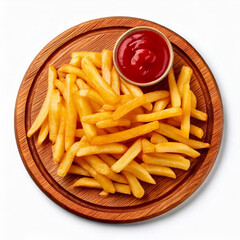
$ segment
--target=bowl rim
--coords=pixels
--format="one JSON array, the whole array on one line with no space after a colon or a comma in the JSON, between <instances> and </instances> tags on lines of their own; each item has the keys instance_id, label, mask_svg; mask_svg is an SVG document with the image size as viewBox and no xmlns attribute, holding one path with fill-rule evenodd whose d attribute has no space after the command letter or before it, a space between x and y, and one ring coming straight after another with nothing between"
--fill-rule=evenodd
<instances>
[{"instance_id":1,"label":"bowl rim","mask_svg":"<svg viewBox=\"0 0 240 240\"><path fill-rule=\"evenodd\" d=\"M174 58L174 54L172 46L169 40L166 36L166 35L162 33L162 32L155 28L147 26L138 26L128 30L121 35L116 42L114 46L113 53L113 63L118 73L121 77L121 78L130 83L134 85L142 87L151 86L158 83L166 77L170 70L173 64ZM157 79L156 79L153 81L145 83L141 83L135 82L126 77L121 71L118 65L117 60L117 51L122 41L131 34L138 31L142 31L143 30L147 30L155 32L161 36L163 38L167 45L169 50L170 56L169 62L167 67L164 73Z\"/></svg>"}]
</instances>

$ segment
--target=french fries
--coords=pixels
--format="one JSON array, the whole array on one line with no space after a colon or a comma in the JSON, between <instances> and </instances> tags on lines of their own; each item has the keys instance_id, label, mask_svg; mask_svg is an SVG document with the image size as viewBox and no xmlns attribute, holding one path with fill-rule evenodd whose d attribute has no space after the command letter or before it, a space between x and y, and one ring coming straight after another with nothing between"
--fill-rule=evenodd
<instances>
[{"instance_id":1,"label":"french fries","mask_svg":"<svg viewBox=\"0 0 240 240\"><path fill-rule=\"evenodd\" d=\"M97 52L73 52L69 64L64 64L56 70L53 66L49 66L48 79L48 87L47 94L42 107L32 126L26 134L29 138L40 128L37 141L40 146L47 137L52 143L53 161L59 165L56 175L63 177L72 173L71 177L84 176L75 181L72 187L80 187L100 189L98 196L106 197L116 192L124 194L131 194L137 198L142 198L145 193L141 183L157 184L152 175L167 177L174 181L176 175L172 169L189 170L191 163L189 158L197 158L201 154L195 149L208 148L211 144L191 139L192 135L202 139L204 133L202 129L190 123L192 118L202 121L207 121L208 115L197 109L197 98L190 88L191 77L193 73L191 67L183 66L176 82L173 68L168 75L168 85L169 91L165 90L152 91L144 94L141 88L124 81L118 74L113 64L112 51L104 49L101 53Z\"/></svg>"},{"instance_id":2,"label":"french fries","mask_svg":"<svg viewBox=\"0 0 240 240\"><path fill-rule=\"evenodd\" d=\"M111 104L115 104L119 101L119 97L106 81L103 79L94 65L86 56L82 61L82 68L86 76L86 80L89 85L93 88L102 96L105 101Z\"/></svg>"},{"instance_id":3,"label":"french fries","mask_svg":"<svg viewBox=\"0 0 240 240\"><path fill-rule=\"evenodd\" d=\"M111 77L112 61L112 55L113 55L112 51L111 51L104 49L102 52L102 76L105 81L109 84L111 84Z\"/></svg>"}]
</instances>

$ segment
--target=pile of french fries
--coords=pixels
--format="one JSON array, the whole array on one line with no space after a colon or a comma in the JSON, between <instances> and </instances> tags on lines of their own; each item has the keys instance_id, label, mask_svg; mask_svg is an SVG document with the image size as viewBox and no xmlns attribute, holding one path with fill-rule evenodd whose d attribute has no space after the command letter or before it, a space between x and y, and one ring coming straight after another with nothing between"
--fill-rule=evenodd
<instances>
[{"instance_id":1,"label":"pile of french fries","mask_svg":"<svg viewBox=\"0 0 240 240\"><path fill-rule=\"evenodd\" d=\"M189 170L190 164L190 158L197 158L201 154L195 149L208 148L210 145L201 141L190 139L191 135L201 139L204 133L202 129L190 123L191 117L203 121L207 121L207 114L196 109L197 105L197 98L190 89L190 81L193 70L187 66L183 66L177 81L172 68L168 74L169 91L163 90L155 91L144 94L139 87L132 85L120 78L113 65L112 56L112 51L104 49L101 53L97 52L72 52L70 64L64 64L57 71L51 64L48 74L48 90L45 100L37 117L26 135L30 137L40 129L38 136L38 144L42 144L48 135L52 143L53 161L59 164L57 174L62 177L71 174L84 176L74 182L73 187L84 187L101 189L100 196L107 196L116 192L124 194L132 194L137 198L142 198L145 192L139 181L156 184L152 174L176 179L176 175L173 169Z\"/></svg>"}]
</instances>

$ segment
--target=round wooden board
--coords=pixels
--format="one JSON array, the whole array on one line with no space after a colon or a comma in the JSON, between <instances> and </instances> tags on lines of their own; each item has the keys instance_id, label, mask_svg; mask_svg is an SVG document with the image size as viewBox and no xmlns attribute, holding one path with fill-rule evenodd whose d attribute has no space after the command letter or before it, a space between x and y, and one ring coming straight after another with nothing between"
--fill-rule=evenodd
<instances>
[{"instance_id":1,"label":"round wooden board","mask_svg":"<svg viewBox=\"0 0 240 240\"><path fill-rule=\"evenodd\" d=\"M155 23L140 19L124 17L109 17L86 22L76 26L64 32L51 41L36 57L27 71L21 84L17 98L15 110L15 127L16 139L21 157L26 168L35 182L43 192L59 205L71 212L80 216L97 221L113 223L124 223L140 221L151 218L164 213L178 205L186 199L198 188L208 175L215 161L220 145L223 126L223 112L220 94L214 78L206 63L194 48L184 39L169 29ZM145 190L145 196L141 199L119 194L111 195L107 198L99 197L99 190L80 188L71 189L71 185L77 178L76 176L58 177L56 173L58 165L52 162L51 144L47 139L42 146L37 146L37 134L28 139L26 134L37 115L44 100L47 89L47 71L49 64L53 64L56 69L62 64L69 62L71 51L101 51L105 48L112 49L118 37L128 29L137 26L149 26L157 28L165 34L172 43L175 55L174 68L177 77L183 64L190 66L194 72L191 82L191 88L198 98L198 109L208 113L208 122L195 121L194 124L203 128L205 133L203 141L211 143L211 148L200 150L201 156L192 162L190 169L185 172L176 169L177 180L161 177L154 177L157 183L156 185L142 184ZM153 89L164 89L166 85L166 79L160 84Z\"/></svg>"}]
</instances>

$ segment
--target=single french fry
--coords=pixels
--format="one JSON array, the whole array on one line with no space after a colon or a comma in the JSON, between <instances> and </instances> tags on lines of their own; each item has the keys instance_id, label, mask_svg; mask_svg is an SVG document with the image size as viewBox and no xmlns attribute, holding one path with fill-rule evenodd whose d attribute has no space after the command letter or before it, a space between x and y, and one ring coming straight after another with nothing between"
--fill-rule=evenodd
<instances>
[{"instance_id":1,"label":"single french fry","mask_svg":"<svg viewBox=\"0 0 240 240\"><path fill-rule=\"evenodd\" d=\"M167 152L178 153L182 153L194 158L200 156L200 153L193 149L187 145L183 143L171 142L168 142L164 143L159 143L155 145L156 152Z\"/></svg>"},{"instance_id":2,"label":"single french fry","mask_svg":"<svg viewBox=\"0 0 240 240\"><path fill-rule=\"evenodd\" d=\"M166 109L156 112L152 113L142 114L136 115L136 121L139 122L147 122L159 120L168 118L182 115L182 109L179 107L174 107ZM114 117L114 112L113 115Z\"/></svg>"},{"instance_id":3,"label":"single french fry","mask_svg":"<svg viewBox=\"0 0 240 240\"><path fill-rule=\"evenodd\" d=\"M159 127L159 122L157 121L149 123L143 125L126 130L119 132L106 135L98 136L96 136L90 139L90 143L93 145L100 145L117 142L121 142L130 139L147 134L148 133L158 129Z\"/></svg>"},{"instance_id":4,"label":"single french fry","mask_svg":"<svg viewBox=\"0 0 240 240\"><path fill-rule=\"evenodd\" d=\"M182 102L183 115L182 116L181 129L182 135L187 138L189 138L190 128L190 122L191 104L191 98L190 87L189 83L185 83L183 87Z\"/></svg>"},{"instance_id":5,"label":"single french fry","mask_svg":"<svg viewBox=\"0 0 240 240\"><path fill-rule=\"evenodd\" d=\"M55 87L59 90L65 100L66 100L65 88L64 84L65 83L59 80L57 78L54 83Z\"/></svg>"},{"instance_id":6,"label":"single french fry","mask_svg":"<svg viewBox=\"0 0 240 240\"><path fill-rule=\"evenodd\" d=\"M85 176L91 176L88 172L81 167L77 165L73 165L75 164L71 165L70 169L68 170L68 174L73 174Z\"/></svg>"},{"instance_id":7,"label":"single french fry","mask_svg":"<svg viewBox=\"0 0 240 240\"><path fill-rule=\"evenodd\" d=\"M115 120L122 118L125 115L136 108L141 106L146 103L152 102L165 98L169 96L169 92L167 91L161 90L163 91L159 91L151 92L147 93L142 96L136 98L122 105L113 113L112 118Z\"/></svg>"},{"instance_id":8,"label":"single french fry","mask_svg":"<svg viewBox=\"0 0 240 240\"><path fill-rule=\"evenodd\" d=\"M112 51L105 49L103 49L102 52L102 76L105 81L109 84L111 84L111 71L113 63L112 62L112 58L113 54Z\"/></svg>"},{"instance_id":9,"label":"single french fry","mask_svg":"<svg viewBox=\"0 0 240 240\"><path fill-rule=\"evenodd\" d=\"M165 136L174 140L185 144L194 149L209 148L210 144L209 143L205 143L198 141L190 139L185 138L180 134L177 132L180 130L176 128L167 124L163 123L159 123L159 128L156 130L155 131ZM176 131L177 129L178 131Z\"/></svg>"},{"instance_id":10,"label":"single french fry","mask_svg":"<svg viewBox=\"0 0 240 240\"><path fill-rule=\"evenodd\" d=\"M173 170L168 167L162 166L151 165L149 164L143 163L141 164L150 174L155 175L163 176L173 178L175 179L176 177L175 172L174 174Z\"/></svg>"},{"instance_id":11,"label":"single french fry","mask_svg":"<svg viewBox=\"0 0 240 240\"><path fill-rule=\"evenodd\" d=\"M76 137L81 138L85 135L84 130L82 129L76 129L75 134Z\"/></svg>"},{"instance_id":12,"label":"single french fry","mask_svg":"<svg viewBox=\"0 0 240 240\"><path fill-rule=\"evenodd\" d=\"M194 93L190 90L191 96L191 107L196 109L197 105L197 99Z\"/></svg>"},{"instance_id":13,"label":"single french fry","mask_svg":"<svg viewBox=\"0 0 240 240\"><path fill-rule=\"evenodd\" d=\"M96 179L87 177L82 177L73 184L72 187L82 187L95 188L102 189L102 187Z\"/></svg>"},{"instance_id":14,"label":"single french fry","mask_svg":"<svg viewBox=\"0 0 240 240\"><path fill-rule=\"evenodd\" d=\"M151 142L151 143L155 144L164 142L168 142L168 140L163 136L157 133L153 133L150 140Z\"/></svg>"},{"instance_id":15,"label":"single french fry","mask_svg":"<svg viewBox=\"0 0 240 240\"><path fill-rule=\"evenodd\" d=\"M86 97L94 101L102 106L102 105L106 104L106 102L102 97L102 96L98 94L98 92L92 89L83 89L85 90L81 90L80 89L79 94L81 97Z\"/></svg>"},{"instance_id":16,"label":"single french fry","mask_svg":"<svg viewBox=\"0 0 240 240\"><path fill-rule=\"evenodd\" d=\"M81 90L90 89L90 87L84 82L85 81L80 78L77 78L76 83L79 89Z\"/></svg>"},{"instance_id":17,"label":"single french fry","mask_svg":"<svg viewBox=\"0 0 240 240\"><path fill-rule=\"evenodd\" d=\"M178 89L175 78L173 68L171 68L168 75L168 82L169 86L170 94L171 99L172 107L180 107L181 105L181 99Z\"/></svg>"},{"instance_id":18,"label":"single french fry","mask_svg":"<svg viewBox=\"0 0 240 240\"><path fill-rule=\"evenodd\" d=\"M61 159L64 153L65 147L65 134L66 116L66 111L62 103L60 103L60 123L59 128L56 139L56 143L52 146L53 152L53 160L56 162L60 162Z\"/></svg>"},{"instance_id":19,"label":"single french fry","mask_svg":"<svg viewBox=\"0 0 240 240\"><path fill-rule=\"evenodd\" d=\"M142 158L145 163L153 165L157 165L171 167L186 170L188 170L190 166L190 161L187 159L182 160L176 159L160 158L156 156L152 155L143 154Z\"/></svg>"},{"instance_id":20,"label":"single french fry","mask_svg":"<svg viewBox=\"0 0 240 240\"><path fill-rule=\"evenodd\" d=\"M155 152L155 148L154 144L153 144L149 141L147 139L143 139L142 142L142 149L143 153L146 153Z\"/></svg>"},{"instance_id":21,"label":"single french fry","mask_svg":"<svg viewBox=\"0 0 240 240\"><path fill-rule=\"evenodd\" d=\"M121 78L121 83L122 81L123 85L125 85L130 92L133 97L136 98L144 95L143 94L143 93L141 89L137 86L133 85L129 83L128 83L122 79ZM151 103L147 103L142 106L147 109L149 111L151 111L153 107Z\"/></svg>"},{"instance_id":22,"label":"single french fry","mask_svg":"<svg viewBox=\"0 0 240 240\"><path fill-rule=\"evenodd\" d=\"M87 115L82 117L81 120L82 121L86 123L95 124L98 122L108 119L110 119L112 115L112 112L102 112L100 113L96 113Z\"/></svg>"},{"instance_id":23,"label":"single french fry","mask_svg":"<svg viewBox=\"0 0 240 240\"><path fill-rule=\"evenodd\" d=\"M91 167L96 171L101 174L107 176L110 174L110 169L108 165L97 156L95 155L91 155L87 156L84 156L84 158Z\"/></svg>"},{"instance_id":24,"label":"single french fry","mask_svg":"<svg viewBox=\"0 0 240 240\"><path fill-rule=\"evenodd\" d=\"M160 153L154 152L156 153L147 154L153 156L154 156L160 159L166 159L173 160L178 159L176 160L182 161L186 160L186 158L179 154L171 153Z\"/></svg>"},{"instance_id":25,"label":"single french fry","mask_svg":"<svg viewBox=\"0 0 240 240\"><path fill-rule=\"evenodd\" d=\"M67 74L65 82L66 100L66 117L65 136L65 150L67 151L75 141L75 135L77 119L77 111L74 104L72 87L76 80L76 76L73 74Z\"/></svg>"},{"instance_id":26,"label":"single french fry","mask_svg":"<svg viewBox=\"0 0 240 240\"><path fill-rule=\"evenodd\" d=\"M99 128L108 128L112 127L121 126L129 127L131 125L131 121L128 119L117 119L119 120L105 119L107 120L103 120L96 123L96 126Z\"/></svg>"},{"instance_id":27,"label":"single french fry","mask_svg":"<svg viewBox=\"0 0 240 240\"><path fill-rule=\"evenodd\" d=\"M38 139L38 144L41 145L46 138L49 132L49 127L48 118L46 118L42 124L39 132Z\"/></svg>"},{"instance_id":28,"label":"single french fry","mask_svg":"<svg viewBox=\"0 0 240 240\"><path fill-rule=\"evenodd\" d=\"M141 139L139 139L133 143L125 153L111 168L114 172L118 173L124 169L141 151L142 149Z\"/></svg>"},{"instance_id":29,"label":"single french fry","mask_svg":"<svg viewBox=\"0 0 240 240\"><path fill-rule=\"evenodd\" d=\"M72 58L78 57L83 58L87 56L93 63L96 67L101 69L102 65L102 60L101 53L97 52L73 52L71 55Z\"/></svg>"},{"instance_id":30,"label":"single french fry","mask_svg":"<svg viewBox=\"0 0 240 240\"><path fill-rule=\"evenodd\" d=\"M71 58L71 59L69 64L76 67L81 68L81 64L82 58L78 56Z\"/></svg>"},{"instance_id":31,"label":"single french fry","mask_svg":"<svg viewBox=\"0 0 240 240\"><path fill-rule=\"evenodd\" d=\"M171 99L167 98L165 99L159 100L155 102L154 106L152 111L155 112L157 112L165 109L168 104L169 104L170 100Z\"/></svg>"},{"instance_id":32,"label":"single french fry","mask_svg":"<svg viewBox=\"0 0 240 240\"><path fill-rule=\"evenodd\" d=\"M144 190L139 182L136 177L132 174L127 172L123 172L124 175L127 179L128 180L131 191L136 198L142 198L144 194Z\"/></svg>"},{"instance_id":33,"label":"single french fry","mask_svg":"<svg viewBox=\"0 0 240 240\"><path fill-rule=\"evenodd\" d=\"M190 82L191 77L193 72L191 68L187 66L183 66L181 70L180 74L178 78L177 84L179 93L182 98L183 88L184 83Z\"/></svg>"},{"instance_id":34,"label":"single french fry","mask_svg":"<svg viewBox=\"0 0 240 240\"><path fill-rule=\"evenodd\" d=\"M119 97L105 80L102 78L97 69L91 61L86 57L82 59L82 68L84 72L86 75L86 80L89 85L93 88L102 96L105 101L111 104L115 104L119 101Z\"/></svg>"},{"instance_id":35,"label":"single french fry","mask_svg":"<svg viewBox=\"0 0 240 240\"><path fill-rule=\"evenodd\" d=\"M79 149L76 155L77 156L79 157L89 155L95 154L108 153L117 153L117 154L121 153L125 153L127 149L127 147L125 145L117 143L110 143L112 144L108 144L99 146L90 146L84 147Z\"/></svg>"},{"instance_id":36,"label":"single french fry","mask_svg":"<svg viewBox=\"0 0 240 240\"><path fill-rule=\"evenodd\" d=\"M111 76L111 85L112 89L116 92L116 94L120 95L120 81L119 76L114 66L112 67Z\"/></svg>"},{"instance_id":37,"label":"single french fry","mask_svg":"<svg viewBox=\"0 0 240 240\"><path fill-rule=\"evenodd\" d=\"M51 97L54 87L54 83L57 77L57 72L55 68L51 65L49 66L48 77L48 88L46 97L42 106L39 113L38 114L30 129L28 130L27 135L29 137L30 137L39 129L46 118L48 114L49 110L50 101Z\"/></svg>"},{"instance_id":38,"label":"single french fry","mask_svg":"<svg viewBox=\"0 0 240 240\"><path fill-rule=\"evenodd\" d=\"M52 93L51 99L50 102L48 119L49 125L49 137L50 141L54 144L56 141L57 136L60 122L60 104L61 100L60 93L57 89L54 89Z\"/></svg>"},{"instance_id":39,"label":"single french fry","mask_svg":"<svg viewBox=\"0 0 240 240\"><path fill-rule=\"evenodd\" d=\"M81 146L85 146L89 144L85 142L84 143L82 139L79 142L75 142L68 150L65 154L61 162L57 172L57 175L63 177L66 175L69 170L71 166L75 156L77 152Z\"/></svg>"},{"instance_id":40,"label":"single french fry","mask_svg":"<svg viewBox=\"0 0 240 240\"><path fill-rule=\"evenodd\" d=\"M80 96L79 93L77 93L74 95L74 99L75 105L77 109L78 113L80 117L80 119L84 116L86 116L93 113L90 105L87 99ZM93 124L89 124L82 121L81 121L84 132L87 138L88 139L92 138L92 137L97 135L97 131L96 128Z\"/></svg>"},{"instance_id":41,"label":"single french fry","mask_svg":"<svg viewBox=\"0 0 240 240\"><path fill-rule=\"evenodd\" d=\"M69 64L65 64L63 65L58 69L60 72L64 72L70 74L76 75L76 76L85 80L86 80L86 76L82 69L79 68L71 65Z\"/></svg>"},{"instance_id":42,"label":"single french fry","mask_svg":"<svg viewBox=\"0 0 240 240\"><path fill-rule=\"evenodd\" d=\"M196 109L192 108L191 109L191 117L195 118L202 121L207 121L208 117L209 116L205 113Z\"/></svg>"},{"instance_id":43,"label":"single french fry","mask_svg":"<svg viewBox=\"0 0 240 240\"><path fill-rule=\"evenodd\" d=\"M111 180L107 177L101 174L100 174L93 169L85 160L78 158L75 159L75 160L78 165L79 165L87 171L101 186L104 190L110 193L115 193L115 188Z\"/></svg>"}]
</instances>

